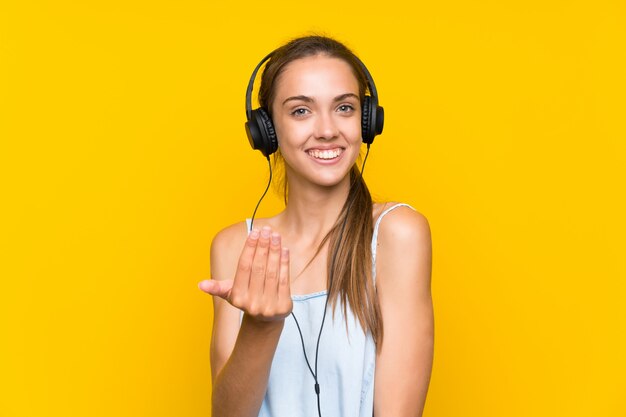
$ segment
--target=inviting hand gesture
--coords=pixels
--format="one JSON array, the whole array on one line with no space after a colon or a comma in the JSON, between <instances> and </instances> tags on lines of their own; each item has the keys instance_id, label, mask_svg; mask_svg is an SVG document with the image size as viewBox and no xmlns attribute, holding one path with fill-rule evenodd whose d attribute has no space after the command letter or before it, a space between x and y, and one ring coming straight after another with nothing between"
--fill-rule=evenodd
<instances>
[{"instance_id":1,"label":"inviting hand gesture","mask_svg":"<svg viewBox=\"0 0 626 417\"><path fill-rule=\"evenodd\" d=\"M255 228L248 236L241 254L234 279L221 281L211 280L204 280L199 283L199 288L207 293L222 298L252 318L261 321L275 321L282 320L292 312L292 303L290 289L289 264L289 252L287 248L282 248L280 235L276 232L272 233L270 227L264 226L260 232Z\"/></svg>"}]
</instances>

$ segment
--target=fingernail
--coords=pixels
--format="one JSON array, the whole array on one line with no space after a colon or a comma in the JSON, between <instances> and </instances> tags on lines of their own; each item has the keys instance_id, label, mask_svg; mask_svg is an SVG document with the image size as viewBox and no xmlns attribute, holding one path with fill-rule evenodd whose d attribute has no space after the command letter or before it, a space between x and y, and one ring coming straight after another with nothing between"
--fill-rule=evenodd
<instances>
[{"instance_id":1,"label":"fingernail","mask_svg":"<svg viewBox=\"0 0 626 417\"><path fill-rule=\"evenodd\" d=\"M250 234L250 237L253 239L258 239L259 235L259 233L258 229L253 229Z\"/></svg>"},{"instance_id":2,"label":"fingernail","mask_svg":"<svg viewBox=\"0 0 626 417\"><path fill-rule=\"evenodd\" d=\"M289 255L289 249L285 247L283 248L282 249L282 256L284 257L288 257Z\"/></svg>"},{"instance_id":3,"label":"fingernail","mask_svg":"<svg viewBox=\"0 0 626 417\"><path fill-rule=\"evenodd\" d=\"M276 233L272 233L271 238L273 244L279 244L280 242L280 234Z\"/></svg>"},{"instance_id":4,"label":"fingernail","mask_svg":"<svg viewBox=\"0 0 626 417\"><path fill-rule=\"evenodd\" d=\"M269 238L270 236L270 228L266 226L262 228L261 232L261 236L264 238Z\"/></svg>"}]
</instances>

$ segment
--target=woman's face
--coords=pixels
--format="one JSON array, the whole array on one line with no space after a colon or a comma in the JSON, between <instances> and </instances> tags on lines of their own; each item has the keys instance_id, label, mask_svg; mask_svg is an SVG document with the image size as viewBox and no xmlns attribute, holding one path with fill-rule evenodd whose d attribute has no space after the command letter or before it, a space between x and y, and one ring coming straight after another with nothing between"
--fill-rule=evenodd
<instances>
[{"instance_id":1,"label":"woman's face","mask_svg":"<svg viewBox=\"0 0 626 417\"><path fill-rule=\"evenodd\" d=\"M275 86L275 98L272 104L272 118L275 128L281 153L285 160L289 183L300 180L323 186L333 186L345 178L359 154L361 143L361 112L358 83L349 64L340 59L321 55L317 55L293 61L286 65Z\"/></svg>"}]
</instances>

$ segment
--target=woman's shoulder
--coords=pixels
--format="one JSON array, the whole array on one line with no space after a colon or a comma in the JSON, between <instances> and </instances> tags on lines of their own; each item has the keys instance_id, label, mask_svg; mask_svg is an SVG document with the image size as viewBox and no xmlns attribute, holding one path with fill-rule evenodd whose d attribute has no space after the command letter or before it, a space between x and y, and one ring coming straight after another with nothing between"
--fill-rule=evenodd
<instances>
[{"instance_id":1,"label":"woman's shoulder","mask_svg":"<svg viewBox=\"0 0 626 417\"><path fill-rule=\"evenodd\" d=\"M430 269L432 260L432 242L429 222L425 215L413 207L401 206L395 203L386 203L386 207L382 212L390 208L395 207L384 214L380 221L378 229L376 246L377 266L377 285L380 289L381 285L401 291L407 291L413 285L421 285L425 288L429 287L430 277Z\"/></svg>"},{"instance_id":2,"label":"woman's shoulder","mask_svg":"<svg viewBox=\"0 0 626 417\"><path fill-rule=\"evenodd\" d=\"M230 225L223 228L217 232L213 239L212 245L222 246L227 245L231 245L237 241L244 240L247 235L247 221L241 221Z\"/></svg>"},{"instance_id":3,"label":"woman's shoulder","mask_svg":"<svg viewBox=\"0 0 626 417\"><path fill-rule=\"evenodd\" d=\"M216 233L211 242L211 264L224 262L229 263L236 262L245 242L248 233L247 228L246 221L241 221L225 227Z\"/></svg>"},{"instance_id":4,"label":"woman's shoulder","mask_svg":"<svg viewBox=\"0 0 626 417\"><path fill-rule=\"evenodd\" d=\"M374 203L373 217L375 222L379 224L378 233L378 238L384 240L390 238L399 245L409 243L426 239L430 239L430 226L427 217L422 213L408 204L394 201L390 202Z\"/></svg>"}]
</instances>

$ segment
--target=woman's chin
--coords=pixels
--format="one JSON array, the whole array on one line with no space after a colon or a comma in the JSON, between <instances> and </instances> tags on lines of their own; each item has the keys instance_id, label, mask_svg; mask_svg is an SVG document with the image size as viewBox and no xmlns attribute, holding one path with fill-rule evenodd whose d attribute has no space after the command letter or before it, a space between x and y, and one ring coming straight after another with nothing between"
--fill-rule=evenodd
<instances>
[{"instance_id":1,"label":"woman's chin","mask_svg":"<svg viewBox=\"0 0 626 417\"><path fill-rule=\"evenodd\" d=\"M345 181L349 181L349 170L345 172L337 173L326 172L316 176L309 180L318 186L331 188L339 185Z\"/></svg>"}]
</instances>

